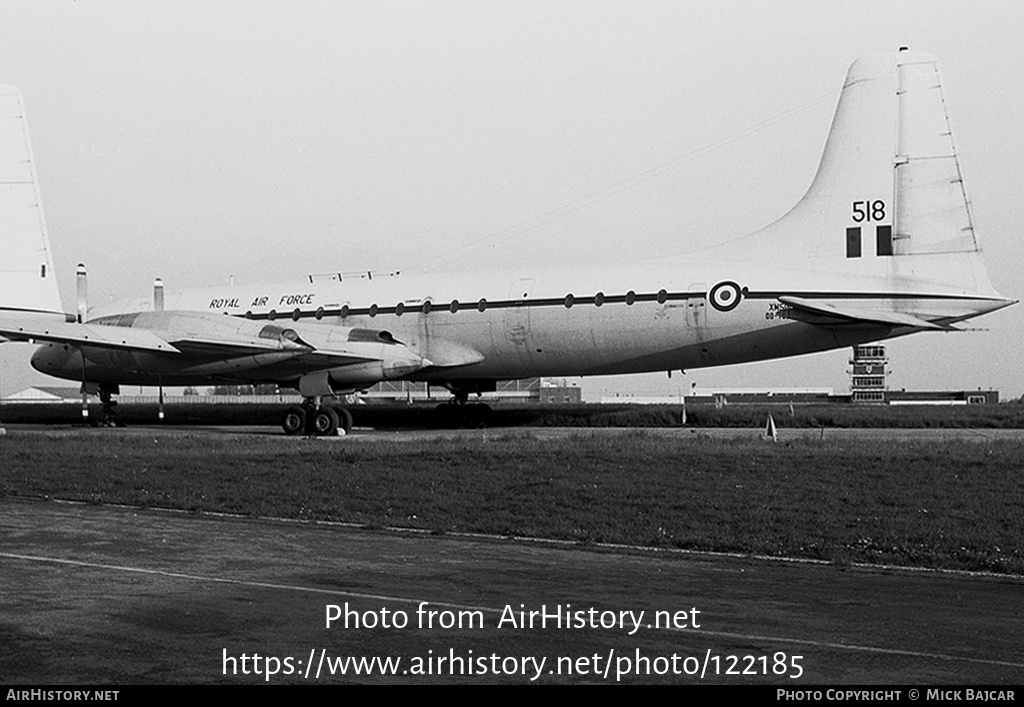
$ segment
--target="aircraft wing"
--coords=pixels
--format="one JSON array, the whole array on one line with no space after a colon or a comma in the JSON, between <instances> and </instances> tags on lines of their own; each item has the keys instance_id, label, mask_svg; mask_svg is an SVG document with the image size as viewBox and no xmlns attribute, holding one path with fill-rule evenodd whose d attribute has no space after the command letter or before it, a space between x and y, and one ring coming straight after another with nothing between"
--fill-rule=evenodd
<instances>
[{"instance_id":1,"label":"aircraft wing","mask_svg":"<svg viewBox=\"0 0 1024 707\"><path fill-rule=\"evenodd\" d=\"M0 337L14 341L32 341L62 343L76 345L86 345L94 347L178 354L179 350L170 343L146 330L106 325L29 319L14 321L3 318L0 322Z\"/></svg>"},{"instance_id":2,"label":"aircraft wing","mask_svg":"<svg viewBox=\"0 0 1024 707\"><path fill-rule=\"evenodd\" d=\"M392 370L397 368L416 370L433 364L412 351L385 332L324 326L276 327L256 322L202 313L160 312L128 315L109 323L100 321L80 323L24 312L0 312L0 340L43 342L138 353L156 353L169 354L191 368L229 364L232 371L243 370L295 360L302 369L315 370L378 364Z\"/></svg>"},{"instance_id":3,"label":"aircraft wing","mask_svg":"<svg viewBox=\"0 0 1024 707\"><path fill-rule=\"evenodd\" d=\"M342 349L320 348L299 338L294 340L274 339L235 341L189 337L189 338L171 338L171 345L187 357L218 359L226 359L263 354L281 354L291 358L301 359L303 363L318 367L329 368L380 360L387 354L380 344L375 345L369 342L357 342ZM400 349L406 350L403 344Z\"/></svg>"},{"instance_id":4,"label":"aircraft wing","mask_svg":"<svg viewBox=\"0 0 1024 707\"><path fill-rule=\"evenodd\" d=\"M186 357L216 359L227 359L264 354L281 354L288 358L301 359L304 363L319 367L327 368L380 360L383 355L378 351L371 351L365 347L358 350L344 351L326 350L315 348L310 345L282 345L275 341L260 342L256 341L240 342L188 338L190 339L174 339L171 344Z\"/></svg>"},{"instance_id":5,"label":"aircraft wing","mask_svg":"<svg viewBox=\"0 0 1024 707\"><path fill-rule=\"evenodd\" d=\"M232 340L228 339L218 339L190 336L184 337L174 336L168 338L172 346L186 356L200 358L230 358L270 353L289 353L296 357L313 352L313 347L297 343L268 339L261 340L256 338Z\"/></svg>"},{"instance_id":6,"label":"aircraft wing","mask_svg":"<svg viewBox=\"0 0 1024 707\"><path fill-rule=\"evenodd\" d=\"M798 311L816 315L821 315L833 320L831 324L853 324L857 323L898 327L910 327L923 329L948 331L957 329L951 326L938 324L909 314L888 310L876 310L846 306L839 306L822 302L817 302L793 296L780 296L778 300ZM809 323L820 324L830 323L814 321Z\"/></svg>"},{"instance_id":7,"label":"aircraft wing","mask_svg":"<svg viewBox=\"0 0 1024 707\"><path fill-rule=\"evenodd\" d=\"M383 358L383 354L375 355L363 355L348 351L337 351L315 350L303 356L303 361L313 362L324 367L337 367L371 361L378 361Z\"/></svg>"},{"instance_id":8,"label":"aircraft wing","mask_svg":"<svg viewBox=\"0 0 1024 707\"><path fill-rule=\"evenodd\" d=\"M0 337L14 341L49 342L142 352L178 354L198 358L227 359L269 353L287 353L327 367L341 366L375 360L377 356L357 354L353 352L324 351L303 347L283 348L275 341L260 342L256 341L242 342L201 339L185 339L168 342L148 330L135 328L59 322L33 325L20 324L12 327L0 321Z\"/></svg>"}]
</instances>

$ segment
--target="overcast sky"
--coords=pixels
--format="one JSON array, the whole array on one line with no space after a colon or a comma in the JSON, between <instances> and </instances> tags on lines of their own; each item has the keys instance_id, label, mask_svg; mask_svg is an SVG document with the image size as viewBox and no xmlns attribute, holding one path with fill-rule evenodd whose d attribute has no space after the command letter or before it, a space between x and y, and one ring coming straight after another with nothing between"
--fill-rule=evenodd
<instances>
[{"instance_id":1,"label":"overcast sky","mask_svg":"<svg viewBox=\"0 0 1024 707\"><path fill-rule=\"evenodd\" d=\"M441 270L652 259L751 231L781 215L801 196L812 178L846 70L857 57L906 45L938 55L975 220L994 285L1005 296L1021 299L1024 137L1024 98L1019 73L1024 64L1024 2L615 2L543 0L461 2L0 0L0 82L18 85L24 93L50 234L67 310L73 309L74 266L88 264L92 300L146 292L159 275L170 290L234 281L286 280L332 270ZM893 387L913 389L997 387L1006 398L1024 394L1019 352L1024 346L1024 304L975 321L989 332L919 335L889 343ZM785 361L679 374L584 381L589 398L615 389L672 392L690 387L829 387L846 391L848 350ZM536 218L687 154L680 167L558 218ZM24 346L4 345L0 386L8 393L25 381Z\"/></svg>"}]
</instances>

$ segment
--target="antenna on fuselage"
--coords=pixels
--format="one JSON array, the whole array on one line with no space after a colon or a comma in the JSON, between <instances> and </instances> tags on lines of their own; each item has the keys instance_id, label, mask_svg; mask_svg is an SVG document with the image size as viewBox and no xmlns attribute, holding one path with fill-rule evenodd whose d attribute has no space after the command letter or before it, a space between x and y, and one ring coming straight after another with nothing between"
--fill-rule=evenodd
<instances>
[{"instance_id":1,"label":"antenna on fuselage","mask_svg":"<svg viewBox=\"0 0 1024 707\"><path fill-rule=\"evenodd\" d=\"M87 271L84 264L79 263L76 272L76 288L77 310L77 320L80 324L85 321L87 317L87 302L88 298Z\"/></svg>"},{"instance_id":2,"label":"antenna on fuselage","mask_svg":"<svg viewBox=\"0 0 1024 707\"><path fill-rule=\"evenodd\" d=\"M153 299L153 307L154 311L164 311L164 285L162 279L158 277L154 280Z\"/></svg>"}]
</instances>

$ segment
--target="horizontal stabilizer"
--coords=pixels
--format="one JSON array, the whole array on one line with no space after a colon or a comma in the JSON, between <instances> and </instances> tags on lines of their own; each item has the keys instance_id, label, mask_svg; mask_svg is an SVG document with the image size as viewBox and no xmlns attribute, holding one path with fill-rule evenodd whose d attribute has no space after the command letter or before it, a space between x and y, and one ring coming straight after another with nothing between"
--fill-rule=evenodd
<instances>
[{"instance_id":1,"label":"horizontal stabilizer","mask_svg":"<svg viewBox=\"0 0 1024 707\"><path fill-rule=\"evenodd\" d=\"M857 323L905 327L910 327L933 330L951 330L952 327L931 322L909 314L887 310L875 310L844 306L840 307L832 304L815 302L802 298L790 296L780 296L779 301L799 311L820 315L840 320L838 323Z\"/></svg>"},{"instance_id":2,"label":"horizontal stabilizer","mask_svg":"<svg viewBox=\"0 0 1024 707\"><path fill-rule=\"evenodd\" d=\"M28 321L17 322L0 321L0 337L15 341L30 341L49 342L76 345L88 345L92 347L109 348L177 354L181 352L171 344L146 330L104 325L83 324L54 321Z\"/></svg>"}]
</instances>

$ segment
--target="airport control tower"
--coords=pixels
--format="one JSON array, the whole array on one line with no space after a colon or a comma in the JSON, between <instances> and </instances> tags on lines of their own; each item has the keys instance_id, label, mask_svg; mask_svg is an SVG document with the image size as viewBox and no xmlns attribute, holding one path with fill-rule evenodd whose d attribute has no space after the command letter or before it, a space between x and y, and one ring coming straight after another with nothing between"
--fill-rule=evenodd
<instances>
[{"instance_id":1,"label":"airport control tower","mask_svg":"<svg viewBox=\"0 0 1024 707\"><path fill-rule=\"evenodd\" d=\"M851 393L851 402L856 403L866 403L883 404L887 402L887 365L888 361L884 345L868 344L854 347L849 372L851 379L850 387Z\"/></svg>"}]
</instances>

